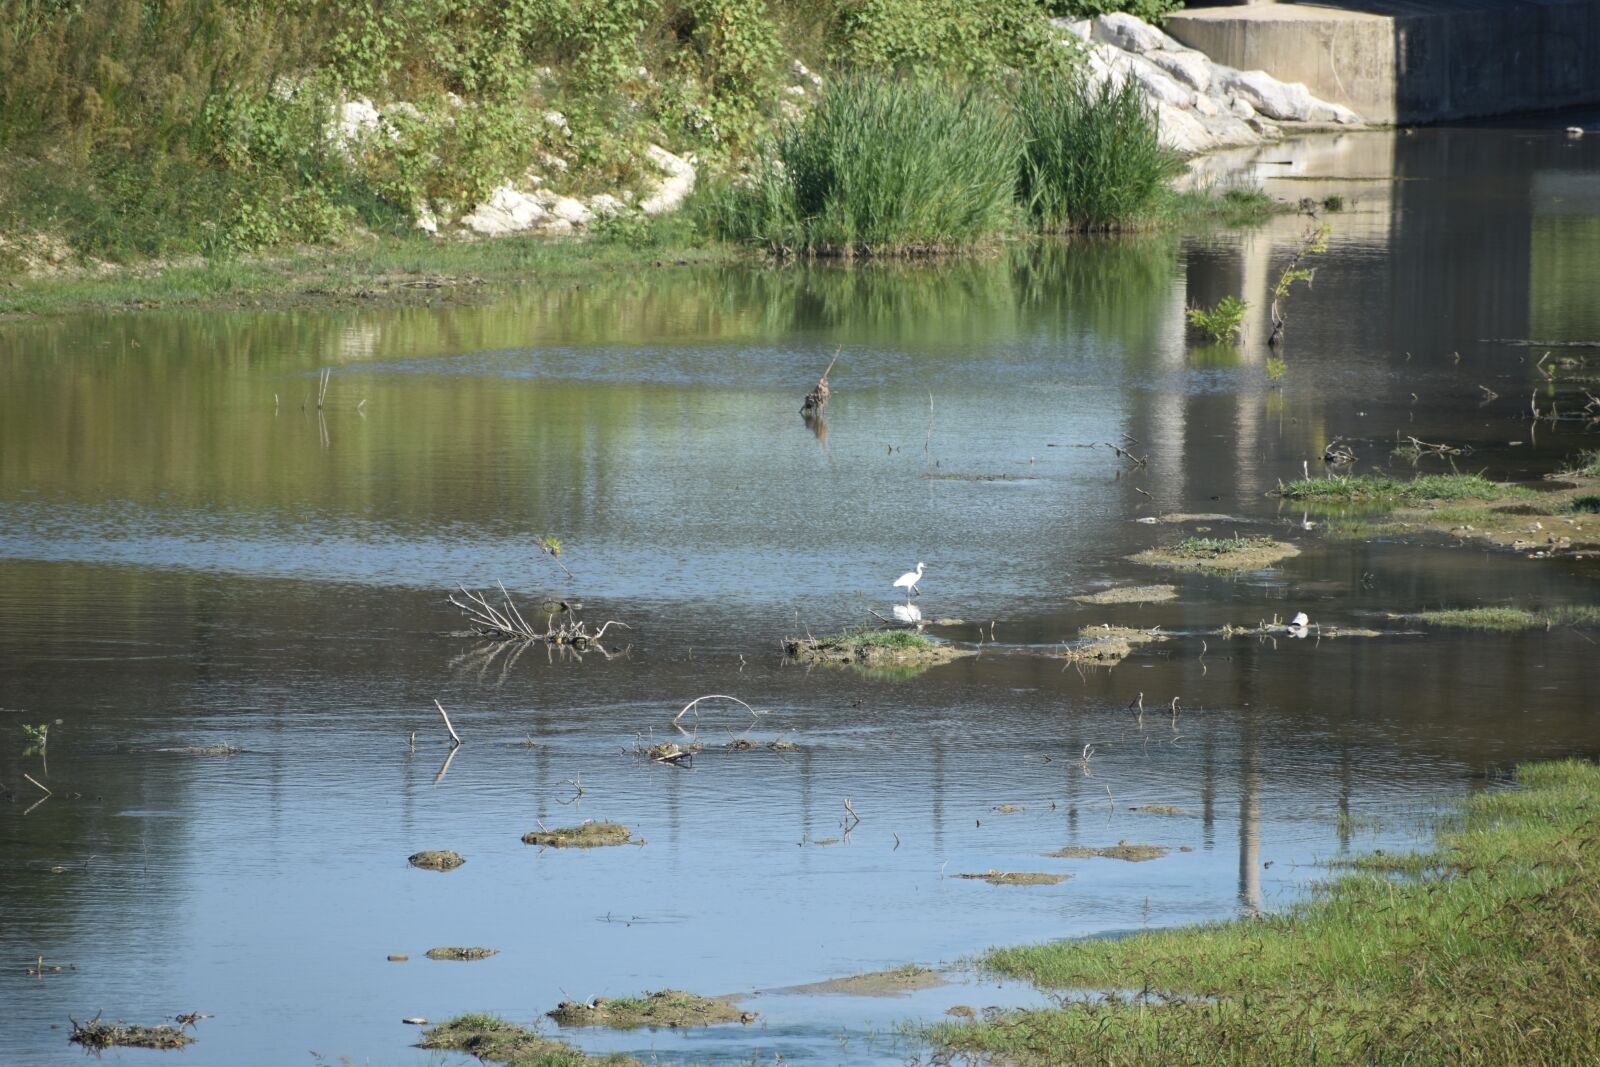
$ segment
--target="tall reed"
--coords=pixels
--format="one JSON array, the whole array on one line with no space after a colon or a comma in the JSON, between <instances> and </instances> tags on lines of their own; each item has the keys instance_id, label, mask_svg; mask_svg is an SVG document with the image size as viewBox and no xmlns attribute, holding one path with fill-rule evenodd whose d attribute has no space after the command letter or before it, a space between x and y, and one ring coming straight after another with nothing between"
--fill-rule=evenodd
<instances>
[{"instance_id":1,"label":"tall reed","mask_svg":"<svg viewBox=\"0 0 1600 1067\"><path fill-rule=\"evenodd\" d=\"M1018 81L1010 98L1023 141L1018 176L1018 198L1036 227L1045 231L1108 231L1137 227L1158 215L1172 178L1183 170L1179 157L1159 142L1157 119L1132 79L1118 86L1107 80L1095 88L1079 72L1026 77Z\"/></svg>"},{"instance_id":2,"label":"tall reed","mask_svg":"<svg viewBox=\"0 0 1600 1067\"><path fill-rule=\"evenodd\" d=\"M807 119L782 131L773 141L748 185L716 193L710 206L713 226L729 237L754 240L778 250L820 255L901 254L940 251L981 244L1016 228L1014 189L1019 146L1014 123L1001 101L985 90L935 81L846 75L833 84Z\"/></svg>"}]
</instances>

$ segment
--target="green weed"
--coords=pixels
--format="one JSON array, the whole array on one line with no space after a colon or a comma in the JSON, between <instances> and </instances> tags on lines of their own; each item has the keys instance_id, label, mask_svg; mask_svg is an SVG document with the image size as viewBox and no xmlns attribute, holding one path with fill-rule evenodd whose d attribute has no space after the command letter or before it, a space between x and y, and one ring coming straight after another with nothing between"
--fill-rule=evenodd
<instances>
[{"instance_id":1,"label":"green weed","mask_svg":"<svg viewBox=\"0 0 1600 1067\"><path fill-rule=\"evenodd\" d=\"M1525 488L1491 481L1477 474L1449 474L1445 475L1426 475L1407 481L1381 475L1335 476L1313 479L1298 479L1279 486L1279 495L1290 500L1329 502L1399 501L1409 503L1439 500L1498 499L1510 497L1526 497L1532 493Z\"/></svg>"},{"instance_id":2,"label":"green weed","mask_svg":"<svg viewBox=\"0 0 1600 1067\"><path fill-rule=\"evenodd\" d=\"M1235 297L1223 297L1211 310L1193 306L1185 311L1190 325L1210 336L1213 341L1219 343L1237 342L1248 304Z\"/></svg>"}]
</instances>

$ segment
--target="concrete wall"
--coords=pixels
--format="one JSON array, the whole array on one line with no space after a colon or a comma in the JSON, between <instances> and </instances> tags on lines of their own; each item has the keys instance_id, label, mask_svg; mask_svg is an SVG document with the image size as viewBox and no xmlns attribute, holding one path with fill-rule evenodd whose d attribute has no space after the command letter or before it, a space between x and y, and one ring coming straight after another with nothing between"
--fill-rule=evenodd
<instances>
[{"instance_id":1,"label":"concrete wall","mask_svg":"<svg viewBox=\"0 0 1600 1067\"><path fill-rule=\"evenodd\" d=\"M1315 95L1349 106L1373 123L1413 123L1600 103L1600 0L1356 0L1346 7L1282 4L1190 9L1170 17L1166 29L1173 37L1223 63L1243 69L1264 69L1281 80L1304 82Z\"/></svg>"}]
</instances>

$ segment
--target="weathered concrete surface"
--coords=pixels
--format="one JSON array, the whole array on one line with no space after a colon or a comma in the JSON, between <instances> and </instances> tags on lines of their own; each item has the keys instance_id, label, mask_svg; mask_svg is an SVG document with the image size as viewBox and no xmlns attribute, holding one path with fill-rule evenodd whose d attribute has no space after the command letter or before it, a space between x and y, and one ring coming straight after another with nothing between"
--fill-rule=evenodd
<instances>
[{"instance_id":1,"label":"weathered concrete surface","mask_svg":"<svg viewBox=\"0 0 1600 1067\"><path fill-rule=\"evenodd\" d=\"M1305 4L1269 4L1191 9L1169 17L1165 28L1172 37L1224 64L1246 70L1264 68L1281 80L1303 82L1315 96L1347 105L1372 123L1411 123L1546 109L1600 102L1600 0L1353 0L1354 10Z\"/></svg>"}]
</instances>

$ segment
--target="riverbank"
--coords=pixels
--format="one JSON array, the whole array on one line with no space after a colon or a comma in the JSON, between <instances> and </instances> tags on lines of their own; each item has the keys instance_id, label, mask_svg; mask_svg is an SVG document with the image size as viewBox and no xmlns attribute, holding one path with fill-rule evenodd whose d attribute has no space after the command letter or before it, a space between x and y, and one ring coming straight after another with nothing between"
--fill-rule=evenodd
<instances>
[{"instance_id":1,"label":"riverbank","mask_svg":"<svg viewBox=\"0 0 1600 1067\"><path fill-rule=\"evenodd\" d=\"M1065 942L992 952L984 962L997 972L1055 990L1103 993L1058 1009L1011 1013L977 1023L937 1027L933 1038L948 1053L979 1054L1022 1065L1073 1062L1200 1064L1492 1063L1582 1064L1600 1055L1600 766L1573 760L1523 765L1514 784L1476 793L1439 835L1439 850L1426 854L1372 854L1349 862L1354 871L1323 886L1312 901L1280 916L1110 939Z\"/></svg>"},{"instance_id":2,"label":"riverbank","mask_svg":"<svg viewBox=\"0 0 1600 1067\"><path fill-rule=\"evenodd\" d=\"M197 255L177 261L67 269L0 282L0 321L82 312L111 313L158 309L305 308L408 306L490 302L528 284L575 284L631 272L739 265L754 270L770 268L773 258L762 248L707 237L687 216L671 216L618 233L576 237L521 234L474 240L428 236L367 234L364 240L335 247L304 245L291 250L210 258ZM1292 207L1255 189L1169 192L1156 210L1148 232L1167 233L1254 226ZM1005 241L1062 240L1014 233ZM976 252L992 254L999 244Z\"/></svg>"}]
</instances>

